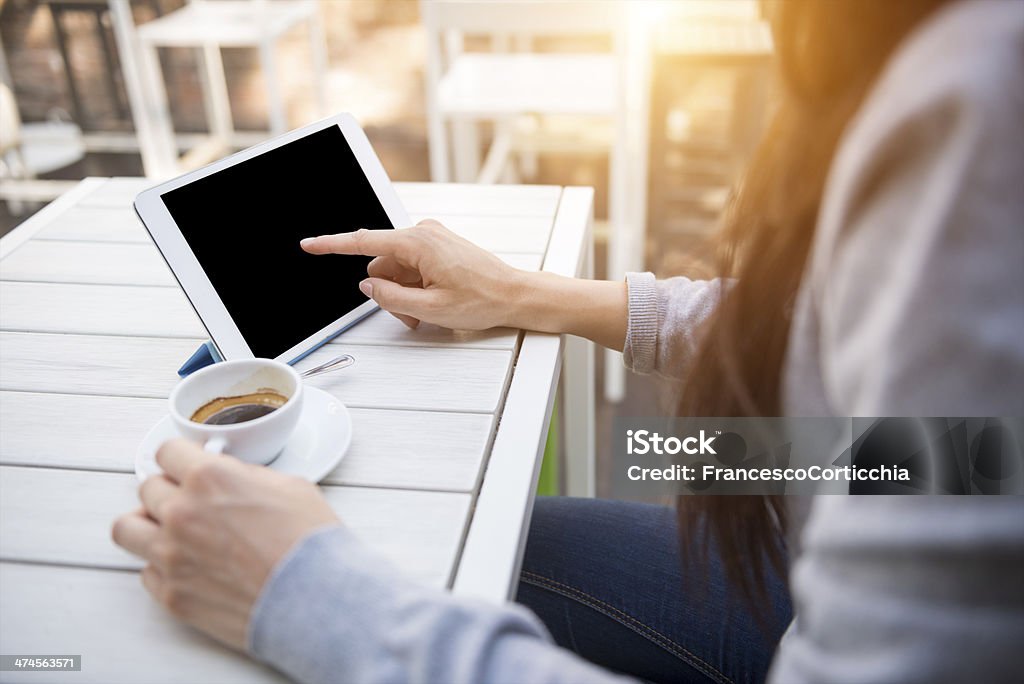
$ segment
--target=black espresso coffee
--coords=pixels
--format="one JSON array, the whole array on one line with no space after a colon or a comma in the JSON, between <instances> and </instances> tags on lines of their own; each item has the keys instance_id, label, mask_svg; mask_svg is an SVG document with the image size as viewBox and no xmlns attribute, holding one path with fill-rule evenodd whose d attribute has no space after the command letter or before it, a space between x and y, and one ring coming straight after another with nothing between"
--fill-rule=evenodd
<instances>
[{"instance_id":1,"label":"black espresso coffee","mask_svg":"<svg viewBox=\"0 0 1024 684\"><path fill-rule=\"evenodd\" d=\"M219 397L208 402L195 411L190 418L194 422L212 425L225 425L246 422L269 414L281 407L288 401L288 397L269 389L261 389L257 392L229 397Z\"/></svg>"}]
</instances>

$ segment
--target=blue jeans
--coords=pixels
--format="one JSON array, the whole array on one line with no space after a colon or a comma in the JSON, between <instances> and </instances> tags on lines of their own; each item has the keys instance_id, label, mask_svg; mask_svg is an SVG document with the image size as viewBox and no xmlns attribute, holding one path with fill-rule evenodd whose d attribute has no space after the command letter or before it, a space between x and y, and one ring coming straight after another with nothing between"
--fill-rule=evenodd
<instances>
[{"instance_id":1,"label":"blue jeans","mask_svg":"<svg viewBox=\"0 0 1024 684\"><path fill-rule=\"evenodd\" d=\"M680 552L675 510L667 507L619 501L542 497L535 504L516 601L533 610L545 624L557 643L597 665L652 682L738 683L763 681L776 646L791 617L790 599L784 578L771 576L767 590L774 604L767 618L759 621L726 579L712 544L707 572L686 571Z\"/></svg>"}]
</instances>

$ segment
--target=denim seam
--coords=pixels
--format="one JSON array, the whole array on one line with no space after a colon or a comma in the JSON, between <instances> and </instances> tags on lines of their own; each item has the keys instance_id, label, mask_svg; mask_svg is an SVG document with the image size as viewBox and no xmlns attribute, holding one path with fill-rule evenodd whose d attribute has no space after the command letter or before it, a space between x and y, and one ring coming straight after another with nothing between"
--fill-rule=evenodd
<instances>
[{"instance_id":1,"label":"denim seam","mask_svg":"<svg viewBox=\"0 0 1024 684\"><path fill-rule=\"evenodd\" d=\"M687 664L722 684L732 684L732 680L684 647L632 616L576 588L528 571L522 571L521 575L524 582L547 589L571 599L578 601L616 621L667 650Z\"/></svg>"}]
</instances>

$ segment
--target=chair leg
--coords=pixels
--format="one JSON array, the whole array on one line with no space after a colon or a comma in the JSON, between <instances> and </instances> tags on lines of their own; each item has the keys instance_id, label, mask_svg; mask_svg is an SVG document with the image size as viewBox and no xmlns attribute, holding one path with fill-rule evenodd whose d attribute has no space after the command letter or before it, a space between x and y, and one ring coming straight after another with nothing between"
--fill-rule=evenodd
<instances>
[{"instance_id":1,"label":"chair leg","mask_svg":"<svg viewBox=\"0 0 1024 684\"><path fill-rule=\"evenodd\" d=\"M13 180L31 180L35 178L34 174L25 162L20 146L10 149L5 158L0 155L0 180L9 177ZM12 198L6 200L8 210L12 216L20 216L33 208L33 203L18 199Z\"/></svg>"},{"instance_id":2,"label":"chair leg","mask_svg":"<svg viewBox=\"0 0 1024 684\"><path fill-rule=\"evenodd\" d=\"M607 276L608 280L621 280L625 275L628 257L628 228L620 212L615 211L616 202L610 197L609 204L609 218ZM614 403L621 402L625 395L626 373L621 352L609 349L604 351L604 393L607 401ZM614 191L609 194L614 198Z\"/></svg>"},{"instance_id":3,"label":"chair leg","mask_svg":"<svg viewBox=\"0 0 1024 684\"><path fill-rule=\"evenodd\" d=\"M591 497L596 496L596 467L595 372L595 345L587 339L567 335L563 363L563 413L566 474L564 481L565 493L570 496ZM593 278L593 227L591 219L588 235L588 245L579 276L585 278Z\"/></svg>"},{"instance_id":4,"label":"chair leg","mask_svg":"<svg viewBox=\"0 0 1024 684\"><path fill-rule=\"evenodd\" d=\"M628 140L629 131L625 113L621 111L615 122L615 136L610 153L609 170L608 219L609 223L607 261L607 279L612 280L622 279L629 265L630 230L628 204L628 163L629 159ZM620 351L606 350L604 356L605 398L612 403L619 403L625 396L626 373Z\"/></svg>"},{"instance_id":5,"label":"chair leg","mask_svg":"<svg viewBox=\"0 0 1024 684\"><path fill-rule=\"evenodd\" d=\"M64 29L62 21L63 11L56 6L50 3L49 8L59 51L63 63L70 102L76 123L83 129L87 127L90 122L86 120L83 104L75 81L69 54L67 48L68 37Z\"/></svg>"},{"instance_id":6,"label":"chair leg","mask_svg":"<svg viewBox=\"0 0 1024 684\"><path fill-rule=\"evenodd\" d=\"M129 0L109 0L111 20L133 121L139 142L145 175L149 177L171 176L178 171L177 151L174 141L156 48L146 48L140 45L134 30Z\"/></svg>"},{"instance_id":7,"label":"chair leg","mask_svg":"<svg viewBox=\"0 0 1024 684\"><path fill-rule=\"evenodd\" d=\"M126 121L129 117L128 108L116 79L119 70L117 64L116 51L106 25L109 18L109 8L95 12L97 31L101 41L103 55L106 72L106 83L112 105L119 119Z\"/></svg>"},{"instance_id":8,"label":"chair leg","mask_svg":"<svg viewBox=\"0 0 1024 684\"><path fill-rule=\"evenodd\" d=\"M280 135L286 132L287 126L286 120L285 105L280 87L275 48L272 38L268 38L259 47L261 65L265 75L269 116L269 124L272 135Z\"/></svg>"},{"instance_id":9,"label":"chair leg","mask_svg":"<svg viewBox=\"0 0 1024 684\"><path fill-rule=\"evenodd\" d=\"M511 133L506 126L497 125L495 135L481 168L475 179L475 183L486 184L492 184L504 181L510 166L512 147Z\"/></svg>"},{"instance_id":10,"label":"chair leg","mask_svg":"<svg viewBox=\"0 0 1024 684\"><path fill-rule=\"evenodd\" d=\"M450 164L447 125L440 106L439 95L444 58L441 41L437 36L432 36L428 29L427 57L424 73L424 88L426 96L426 111L428 127L428 147L431 181L439 183L449 182L450 177ZM425 23L429 26L434 11L429 3L422 3L421 8L424 13Z\"/></svg>"},{"instance_id":11,"label":"chair leg","mask_svg":"<svg viewBox=\"0 0 1024 684\"><path fill-rule=\"evenodd\" d=\"M173 124L160 64L157 47L147 46L140 50L140 69L147 99L145 107L146 125L138 130L146 176L170 176L179 172L178 148L175 142ZM146 152L147 147L153 149L148 162Z\"/></svg>"},{"instance_id":12,"label":"chair leg","mask_svg":"<svg viewBox=\"0 0 1024 684\"><path fill-rule=\"evenodd\" d=\"M447 131L445 122L439 112L433 111L428 111L428 143L431 181L438 183L445 183L450 181L450 163Z\"/></svg>"},{"instance_id":13,"label":"chair leg","mask_svg":"<svg viewBox=\"0 0 1024 684\"><path fill-rule=\"evenodd\" d=\"M314 88L318 117L328 116L327 89L326 80L328 64L328 59L326 41L319 14L317 12L308 23L314 81Z\"/></svg>"},{"instance_id":14,"label":"chair leg","mask_svg":"<svg viewBox=\"0 0 1024 684\"><path fill-rule=\"evenodd\" d=\"M196 51L202 94L207 120L211 133L227 147L231 147L234 129L226 80L219 46L209 43Z\"/></svg>"},{"instance_id":15,"label":"chair leg","mask_svg":"<svg viewBox=\"0 0 1024 684\"><path fill-rule=\"evenodd\" d=\"M646 218L646 195L647 133L650 68L650 52L646 39L646 28L632 15L628 15L626 30L617 36L619 93L614 126L614 136L610 158L608 278L614 280L624 278L626 271L643 269L643 246ZM620 353L609 350L605 354L605 398L611 402L619 402L625 397L626 371Z\"/></svg>"},{"instance_id":16,"label":"chair leg","mask_svg":"<svg viewBox=\"0 0 1024 684\"><path fill-rule=\"evenodd\" d=\"M537 150L530 149L526 150L520 150L517 156L519 171L523 177L531 180L535 179L539 171L539 160ZM531 124L535 130L541 127L542 123L537 115L528 115ZM520 123L516 121L512 124L516 126Z\"/></svg>"},{"instance_id":17,"label":"chair leg","mask_svg":"<svg viewBox=\"0 0 1024 684\"><path fill-rule=\"evenodd\" d=\"M459 119L452 122L452 136L455 177L456 182L467 183L475 182L480 170L480 150L479 127L476 121Z\"/></svg>"},{"instance_id":18,"label":"chair leg","mask_svg":"<svg viewBox=\"0 0 1024 684\"><path fill-rule=\"evenodd\" d=\"M628 242L627 227L620 212L616 212L615 192L611 191L609 202L609 226L607 248L607 279L612 280L620 280L624 278L628 256ZM604 394L607 401L614 403L622 401L625 395L626 371L621 352L609 349L605 349L604 354Z\"/></svg>"}]
</instances>

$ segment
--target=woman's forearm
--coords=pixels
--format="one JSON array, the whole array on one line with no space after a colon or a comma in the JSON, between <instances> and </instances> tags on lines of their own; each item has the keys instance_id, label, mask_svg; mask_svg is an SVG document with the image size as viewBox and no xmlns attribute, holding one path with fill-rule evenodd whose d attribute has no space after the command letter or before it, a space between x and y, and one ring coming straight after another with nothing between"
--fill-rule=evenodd
<instances>
[{"instance_id":1,"label":"woman's forearm","mask_svg":"<svg viewBox=\"0 0 1024 684\"><path fill-rule=\"evenodd\" d=\"M596 343L615 350L622 350L625 343L628 316L627 287L625 282L576 279L543 272L521 272L513 288L509 309L508 326L544 332L572 334L590 339Z\"/></svg>"}]
</instances>

